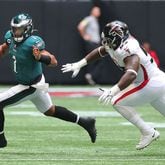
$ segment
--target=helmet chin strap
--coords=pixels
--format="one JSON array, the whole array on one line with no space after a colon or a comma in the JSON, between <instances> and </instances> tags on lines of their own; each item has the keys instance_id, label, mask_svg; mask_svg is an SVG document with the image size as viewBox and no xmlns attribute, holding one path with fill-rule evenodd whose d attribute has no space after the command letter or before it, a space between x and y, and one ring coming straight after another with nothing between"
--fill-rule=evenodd
<instances>
[{"instance_id":1,"label":"helmet chin strap","mask_svg":"<svg viewBox=\"0 0 165 165\"><path fill-rule=\"evenodd\" d=\"M129 33L125 35L122 39L123 43L129 36Z\"/></svg>"}]
</instances>

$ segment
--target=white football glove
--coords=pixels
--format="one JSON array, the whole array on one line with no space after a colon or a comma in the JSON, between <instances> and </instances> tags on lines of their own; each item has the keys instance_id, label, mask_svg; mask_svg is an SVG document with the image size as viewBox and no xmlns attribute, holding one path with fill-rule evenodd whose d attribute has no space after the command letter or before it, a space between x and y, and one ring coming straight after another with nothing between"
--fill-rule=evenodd
<instances>
[{"instance_id":1,"label":"white football glove","mask_svg":"<svg viewBox=\"0 0 165 165\"><path fill-rule=\"evenodd\" d=\"M80 67L76 64L78 63L68 63L70 64L62 65L62 69L61 69L63 73L73 71L72 78L76 77L80 70Z\"/></svg>"},{"instance_id":2,"label":"white football glove","mask_svg":"<svg viewBox=\"0 0 165 165\"><path fill-rule=\"evenodd\" d=\"M63 73L64 73L72 71L73 72L72 77L72 78L76 77L80 70L83 66L87 65L87 62L85 58L79 61L80 62L73 63L69 63L65 65L64 66L63 64L61 69Z\"/></svg>"},{"instance_id":3,"label":"white football glove","mask_svg":"<svg viewBox=\"0 0 165 165\"><path fill-rule=\"evenodd\" d=\"M113 97L114 96L118 93L120 92L120 87L119 89L118 85L113 86L111 89L107 89L101 88L99 89L104 92L103 93L99 98L98 100L100 100L98 101L104 104L104 105L108 105L111 100Z\"/></svg>"}]
</instances>

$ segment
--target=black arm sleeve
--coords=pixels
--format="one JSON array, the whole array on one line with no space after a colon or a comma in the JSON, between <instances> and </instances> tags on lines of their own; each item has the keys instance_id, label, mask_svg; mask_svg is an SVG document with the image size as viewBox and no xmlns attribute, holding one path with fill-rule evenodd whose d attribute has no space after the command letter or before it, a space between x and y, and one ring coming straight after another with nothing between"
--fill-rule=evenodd
<instances>
[{"instance_id":1,"label":"black arm sleeve","mask_svg":"<svg viewBox=\"0 0 165 165\"><path fill-rule=\"evenodd\" d=\"M51 62L51 57L49 56L41 55L41 59L40 57L39 61L47 65L49 65Z\"/></svg>"}]
</instances>

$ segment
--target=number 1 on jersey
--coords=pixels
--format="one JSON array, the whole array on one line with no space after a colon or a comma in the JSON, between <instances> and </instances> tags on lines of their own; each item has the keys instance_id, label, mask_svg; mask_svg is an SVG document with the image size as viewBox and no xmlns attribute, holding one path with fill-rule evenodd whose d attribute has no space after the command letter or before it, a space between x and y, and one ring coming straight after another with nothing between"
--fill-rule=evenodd
<instances>
[{"instance_id":1,"label":"number 1 on jersey","mask_svg":"<svg viewBox=\"0 0 165 165\"><path fill-rule=\"evenodd\" d=\"M14 61L14 72L17 73L16 68L16 57L14 56L12 57Z\"/></svg>"}]
</instances>

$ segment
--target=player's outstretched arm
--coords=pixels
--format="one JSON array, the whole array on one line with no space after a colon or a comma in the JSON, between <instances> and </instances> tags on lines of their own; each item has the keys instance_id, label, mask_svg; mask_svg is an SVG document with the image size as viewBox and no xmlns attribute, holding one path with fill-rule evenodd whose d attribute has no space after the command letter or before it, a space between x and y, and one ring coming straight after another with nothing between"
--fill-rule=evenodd
<instances>
[{"instance_id":1,"label":"player's outstretched arm","mask_svg":"<svg viewBox=\"0 0 165 165\"><path fill-rule=\"evenodd\" d=\"M4 55L7 51L8 49L8 45L6 43L2 43L4 44L0 45L0 57Z\"/></svg>"},{"instance_id":2,"label":"player's outstretched arm","mask_svg":"<svg viewBox=\"0 0 165 165\"><path fill-rule=\"evenodd\" d=\"M54 55L53 55L47 51L45 50L40 51L37 47L33 47L33 54L36 60L41 62L49 66L57 66L57 61Z\"/></svg>"},{"instance_id":3,"label":"player's outstretched arm","mask_svg":"<svg viewBox=\"0 0 165 165\"><path fill-rule=\"evenodd\" d=\"M102 46L99 47L95 49L85 56L85 58L83 58L83 59L79 61L74 63L70 63L63 65L62 64L62 69L61 69L63 73L72 71L73 72L72 77L73 78L77 76L81 68L85 66L89 63L95 60L101 58L99 57L104 57L106 54L105 48Z\"/></svg>"},{"instance_id":4,"label":"player's outstretched arm","mask_svg":"<svg viewBox=\"0 0 165 165\"><path fill-rule=\"evenodd\" d=\"M81 68L85 66L86 64L87 66L87 61L84 57L83 59L77 62L73 63L68 63L64 65L63 64L61 69L63 73L72 71L73 72L72 77L73 78L77 76Z\"/></svg>"}]
</instances>

